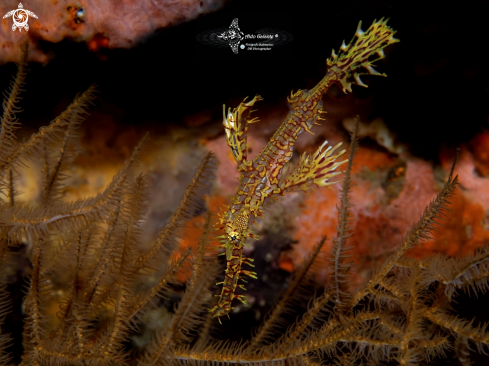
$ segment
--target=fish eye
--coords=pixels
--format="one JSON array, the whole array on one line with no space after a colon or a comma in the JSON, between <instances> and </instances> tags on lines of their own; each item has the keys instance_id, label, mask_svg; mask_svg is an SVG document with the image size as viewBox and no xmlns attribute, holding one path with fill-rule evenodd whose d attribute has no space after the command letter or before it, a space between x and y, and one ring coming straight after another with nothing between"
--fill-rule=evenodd
<instances>
[{"instance_id":1,"label":"fish eye","mask_svg":"<svg viewBox=\"0 0 489 366\"><path fill-rule=\"evenodd\" d=\"M235 232L233 232L229 234L229 236L230 240L234 241L239 239L239 235Z\"/></svg>"}]
</instances>

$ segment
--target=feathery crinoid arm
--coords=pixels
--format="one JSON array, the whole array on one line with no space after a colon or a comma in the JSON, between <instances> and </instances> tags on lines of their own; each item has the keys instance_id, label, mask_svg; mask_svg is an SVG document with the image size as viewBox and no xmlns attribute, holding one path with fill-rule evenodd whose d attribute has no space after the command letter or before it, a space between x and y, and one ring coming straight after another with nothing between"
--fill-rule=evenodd
<instances>
[{"instance_id":1,"label":"feathery crinoid arm","mask_svg":"<svg viewBox=\"0 0 489 366\"><path fill-rule=\"evenodd\" d=\"M249 163L247 161L247 135L248 123L253 123L258 122L258 118L249 119L254 103L263 99L261 96L257 95L250 101L246 102L247 97L241 102L239 106L231 111L230 107L226 117L225 106L223 104L223 124L225 128L227 143L231 149L232 153L238 164L239 171L244 170Z\"/></svg>"}]
</instances>

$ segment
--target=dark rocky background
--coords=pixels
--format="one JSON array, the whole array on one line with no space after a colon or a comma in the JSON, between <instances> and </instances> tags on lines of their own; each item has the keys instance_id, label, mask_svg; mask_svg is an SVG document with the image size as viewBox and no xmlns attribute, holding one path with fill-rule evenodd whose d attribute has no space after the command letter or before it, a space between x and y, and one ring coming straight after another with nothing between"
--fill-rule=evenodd
<instances>
[{"instance_id":1,"label":"dark rocky background","mask_svg":"<svg viewBox=\"0 0 489 366\"><path fill-rule=\"evenodd\" d=\"M439 146L443 144L456 145L471 138L475 133L488 126L489 102L489 80L487 51L489 2L485 0L470 0L459 4L436 1L308 1L294 2L272 1L233 1L219 12L173 28L163 29L138 46L128 50L100 50L95 53L88 51L86 44L66 40L58 44L41 44L54 58L46 65L32 64L24 100L23 122L38 127L48 122L71 101L75 94L96 83L100 92L95 108L112 115L122 130L126 125L138 126L143 130L158 130L167 123L185 124L185 118L205 111L199 123L220 121L222 104L241 100L244 96L259 93L266 99L259 108L269 108L277 100L279 108L285 108L285 96L299 88L311 88L325 73L325 61L333 48L338 49L343 39L349 40L361 19L365 30L375 18L388 17L390 26L399 31L395 36L402 41L386 49L387 58L378 64L378 69L387 74L388 78L364 77L369 89L354 87L354 97L340 95L345 105L345 117L352 117L357 110L365 123L381 116L392 130L397 132L401 140L408 143L413 153L431 159L436 158ZM196 58L196 33L207 26L228 27L234 17L240 18L240 27L245 34L255 31L262 24L251 24L247 19L269 19L273 24L283 14L291 23L283 25L294 37L292 54L283 59L263 60L247 60L243 54L235 55L230 51L207 47L213 59ZM6 85L16 68L11 64L0 67L0 85Z\"/></svg>"}]
</instances>

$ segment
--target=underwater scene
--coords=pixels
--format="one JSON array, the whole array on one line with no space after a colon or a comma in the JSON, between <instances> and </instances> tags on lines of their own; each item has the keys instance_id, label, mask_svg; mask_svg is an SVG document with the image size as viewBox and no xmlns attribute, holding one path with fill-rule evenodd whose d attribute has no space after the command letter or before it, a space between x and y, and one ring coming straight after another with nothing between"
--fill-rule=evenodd
<instances>
[{"instance_id":1,"label":"underwater scene","mask_svg":"<svg viewBox=\"0 0 489 366\"><path fill-rule=\"evenodd\" d=\"M351 365L489 365L489 73L487 52L489 0L471 0L455 7L441 2L350 1L333 3L225 0L173 1L58 0L0 1L0 87L3 91L0 134L0 365Z\"/></svg>"}]
</instances>

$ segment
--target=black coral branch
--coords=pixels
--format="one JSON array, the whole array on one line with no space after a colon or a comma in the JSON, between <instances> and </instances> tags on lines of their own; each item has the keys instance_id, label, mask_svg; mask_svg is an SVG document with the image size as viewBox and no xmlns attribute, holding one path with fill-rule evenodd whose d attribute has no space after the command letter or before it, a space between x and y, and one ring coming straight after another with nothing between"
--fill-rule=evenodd
<instances>
[{"instance_id":1,"label":"black coral branch","mask_svg":"<svg viewBox=\"0 0 489 366\"><path fill-rule=\"evenodd\" d=\"M346 247L346 242L353 234L353 214L351 211L352 204L350 202L351 184L351 171L355 149L357 148L358 142L359 116L357 116L354 131L351 138L350 150L347 165L342 184L341 193L341 208L337 207L338 213L338 218L337 235L333 240L333 244L330 261L331 279L331 286L335 296L335 301L339 311L350 300L350 293L348 292L349 274L351 263L345 263L346 257L346 252L352 248Z\"/></svg>"}]
</instances>

